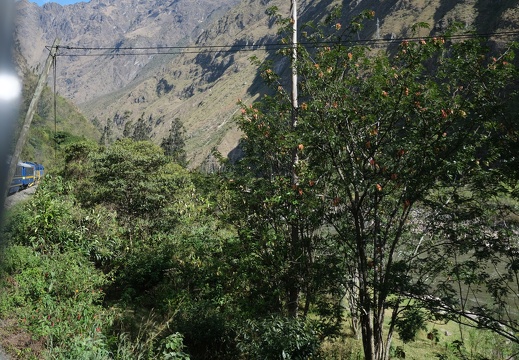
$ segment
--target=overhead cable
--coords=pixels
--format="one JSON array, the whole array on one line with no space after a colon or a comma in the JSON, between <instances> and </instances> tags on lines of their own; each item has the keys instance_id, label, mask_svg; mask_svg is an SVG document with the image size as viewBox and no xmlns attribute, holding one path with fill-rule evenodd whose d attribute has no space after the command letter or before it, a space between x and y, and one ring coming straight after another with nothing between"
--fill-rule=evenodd
<instances>
[{"instance_id":1,"label":"overhead cable","mask_svg":"<svg viewBox=\"0 0 519 360\"><path fill-rule=\"evenodd\" d=\"M282 43L248 44L221 45L206 45L176 46L163 45L136 47L98 47L76 46L66 45L60 46L56 56L80 57L113 56L141 56L166 55L216 53L225 53L248 52L262 50L266 51L270 50L291 49L291 45ZM372 45L392 43L399 43L405 41L409 42L427 40L445 37L441 35L436 36L412 37L406 37L383 39L352 39L336 41L299 42L300 46L319 48L336 45L343 45L368 44ZM501 32L483 33L472 33L460 34L449 36L449 39L454 40L480 38L519 36L519 31L499 31ZM45 47L50 51L50 46Z\"/></svg>"}]
</instances>

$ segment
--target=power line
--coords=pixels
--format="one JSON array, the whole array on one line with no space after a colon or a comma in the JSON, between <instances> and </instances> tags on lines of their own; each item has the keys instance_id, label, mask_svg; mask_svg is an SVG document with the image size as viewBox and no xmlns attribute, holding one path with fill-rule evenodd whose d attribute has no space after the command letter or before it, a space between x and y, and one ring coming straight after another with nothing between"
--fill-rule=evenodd
<instances>
[{"instance_id":1,"label":"power line","mask_svg":"<svg viewBox=\"0 0 519 360\"><path fill-rule=\"evenodd\" d=\"M97 47L65 46L59 46L56 56L79 57L122 56L140 56L163 55L193 54L214 53L227 53L248 52L262 50L272 50L291 49L291 44L275 43L260 44L210 45L174 46L163 45L140 47ZM430 40L436 38L444 38L440 35L438 36L410 37L404 37L388 39L354 39L335 41L307 42L299 42L299 45L309 47L323 47L341 44L342 45L368 44L375 45L407 41L411 42L425 40ZM514 31L504 31L488 33L474 33L460 34L449 36L449 39L456 40L475 38L506 37L511 36L519 36L519 30ZM92 53L90 52L104 51L100 53ZM51 47L45 46L50 51ZM77 53L83 51L88 53Z\"/></svg>"}]
</instances>

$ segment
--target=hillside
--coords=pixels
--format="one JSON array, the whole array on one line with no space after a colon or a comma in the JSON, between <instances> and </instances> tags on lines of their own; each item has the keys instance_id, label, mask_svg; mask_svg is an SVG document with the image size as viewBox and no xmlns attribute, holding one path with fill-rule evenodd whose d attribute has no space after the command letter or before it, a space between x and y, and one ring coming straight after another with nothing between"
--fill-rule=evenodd
<instances>
[{"instance_id":1,"label":"hillside","mask_svg":"<svg viewBox=\"0 0 519 360\"><path fill-rule=\"evenodd\" d=\"M191 167L197 167L205 161L214 147L226 156L236 145L239 137L231 120L238 109L237 99L252 103L262 91L256 68L248 59L253 55L261 59L274 56L271 51L268 55L261 45L257 51L249 51L248 44L260 45L277 43L276 27L265 13L267 7L277 6L281 14L289 14L289 2L278 0L251 0L219 2L220 8L212 0L198 6L179 1L156 0L145 7L144 1L128 0L118 2L97 0L66 7L48 3L41 10L24 0L20 7L22 13L40 12L40 32L47 26L58 34L63 30L62 44L76 46L111 46L121 48L172 45L190 46L182 51L161 51L148 49L137 55L116 51L111 57L92 51L75 52L64 49L62 54L79 55L58 57L60 92L76 102L89 119L108 131L112 140L123 136L124 132L140 121L151 129L150 136L157 144L168 133L171 119L180 118L187 130L186 148ZM430 24L430 28L421 30L421 36L439 33L455 22L463 24L468 30L484 33L516 29L518 22L517 0L495 2L434 0L388 0L379 2L359 1L309 0L299 2L300 22L322 19L333 5L342 5L344 9L342 23L347 24L352 17L364 10L375 10L376 20L366 25L358 39L376 39L387 40L411 36L411 26L421 21ZM55 34L47 29L40 39L49 44ZM496 42L509 42L511 38L496 38ZM27 52L30 47L27 43L22 49ZM33 54L29 63L38 57Z\"/></svg>"},{"instance_id":2,"label":"hillside","mask_svg":"<svg viewBox=\"0 0 519 360\"><path fill-rule=\"evenodd\" d=\"M64 6L50 2L41 7L26 0L17 1L18 20L16 34L21 50L30 67L37 67L43 63L48 53L44 46L50 46L55 38L61 38L61 46L100 47L138 47L176 44L181 41L188 42L202 31L200 27L209 19L217 17L237 0L198 0L156 0L152 1L138 0L95 0ZM129 57L60 57L58 64L58 85L60 92L78 104L88 99L115 91L135 79L153 58L139 55Z\"/></svg>"},{"instance_id":3,"label":"hillside","mask_svg":"<svg viewBox=\"0 0 519 360\"><path fill-rule=\"evenodd\" d=\"M52 166L56 160L55 150L57 145L63 144L73 139L79 139L83 138L95 140L99 139L100 134L93 124L89 121L71 101L57 94L56 101L56 116L54 116L54 94L51 88L46 87L43 92L38 103L32 122L29 134L21 156L21 160L43 163L47 166ZM24 65L24 61L18 57L18 63L23 73L23 94L22 103L20 107L19 124L21 125L25 118L26 113L33 96L38 80L38 75L28 69Z\"/></svg>"},{"instance_id":4,"label":"hillside","mask_svg":"<svg viewBox=\"0 0 519 360\"><path fill-rule=\"evenodd\" d=\"M131 84L110 97L91 101L81 106L90 118L107 119L107 125L114 128L113 134L121 134L128 121L136 122L139 118L146 119L153 128L152 137L158 141L168 132L168 119L179 118L183 121L188 131L187 149L192 166L199 166L214 146L225 156L233 149L239 136L233 129L232 117L238 109L237 100L253 101L261 91L261 83L258 78L255 66L251 65L248 59L253 54L262 59L267 55L264 51L250 52L226 52L225 47L218 51L207 52L202 46L276 43L276 28L265 14L265 8L277 5L282 14L289 14L288 3L279 1L260 2L254 1L243 1L199 36L194 44L201 49L198 54L183 54L172 59L151 77ZM410 29L413 24L426 21L432 27L427 31L423 31L422 35L427 35L445 30L450 23L461 22L468 28L483 33L514 28L518 11L512 7L515 2L504 4L494 14L476 1L460 3L441 1L385 1L376 6L371 3L358 1L349 5L344 1L344 23L363 10L372 9L376 11L379 27L377 31L376 22L369 23L360 35L363 39L391 39L412 35ZM301 22L322 19L330 7L340 3L336 1L302 1L300 5ZM167 94L158 90L161 83L170 84L171 89ZM122 113L126 113L125 120L121 122Z\"/></svg>"}]
</instances>

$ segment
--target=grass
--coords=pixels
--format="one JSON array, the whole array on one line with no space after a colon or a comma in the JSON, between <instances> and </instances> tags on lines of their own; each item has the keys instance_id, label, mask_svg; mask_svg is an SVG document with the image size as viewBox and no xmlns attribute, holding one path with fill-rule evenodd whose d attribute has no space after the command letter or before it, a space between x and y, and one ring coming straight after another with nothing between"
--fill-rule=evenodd
<instances>
[{"instance_id":1,"label":"grass","mask_svg":"<svg viewBox=\"0 0 519 360\"><path fill-rule=\"evenodd\" d=\"M416 341L404 344L396 333L393 338L391 359L397 359L402 358L414 360L432 359L436 358L452 360L465 358L470 359L509 359L514 352L514 345L507 342L503 339L487 330L475 329L464 325L460 325L451 321L446 323L435 323L431 322L427 324L427 331L419 331ZM350 335L341 339L329 340L324 343L322 348L326 359L349 360L363 360L362 343L360 339L356 339ZM428 338L428 334L433 334L433 338Z\"/></svg>"},{"instance_id":2,"label":"grass","mask_svg":"<svg viewBox=\"0 0 519 360\"><path fill-rule=\"evenodd\" d=\"M390 359L422 360L427 359L436 359L453 360L462 359L466 360L485 359L502 360L509 359L519 351L519 344L515 345L489 330L479 329L451 321L429 321L426 325L427 330L420 330L417 334L415 341L404 343L395 331L392 341ZM350 360L363 360L364 358L360 333L358 339L353 335L349 326L349 322L344 322L343 327L344 338L328 339L323 343L322 348L325 359ZM388 310L385 317L385 332L389 327L390 311Z\"/></svg>"}]
</instances>

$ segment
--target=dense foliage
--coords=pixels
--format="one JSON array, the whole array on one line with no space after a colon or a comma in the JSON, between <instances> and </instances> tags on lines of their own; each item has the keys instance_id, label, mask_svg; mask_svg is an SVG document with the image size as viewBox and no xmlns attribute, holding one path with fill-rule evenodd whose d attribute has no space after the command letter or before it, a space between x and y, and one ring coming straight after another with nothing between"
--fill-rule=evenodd
<instances>
[{"instance_id":1,"label":"dense foliage","mask_svg":"<svg viewBox=\"0 0 519 360\"><path fill-rule=\"evenodd\" d=\"M64 165L45 178L33 199L10 211L3 233L7 240L1 263L0 317L13 320L17 329L29 332L40 346L24 355L40 358L145 359L294 359L360 357L351 341L343 351L330 345L347 335L361 338L363 358L380 360L405 356L404 346L393 346L395 336L405 344L414 342L431 321L449 320L493 331L477 333L490 344L500 344L499 352L471 352L462 340L434 350L440 358L510 357L519 341L516 296L519 291L517 257L517 159L511 149L517 148L517 128L510 102L515 98L516 72L511 48L493 55L479 38L456 40L450 34L401 44L391 54L359 45L345 45L348 33L360 25L359 21L348 27L331 19L324 28L306 25L306 46L299 46L297 60L291 64L299 74L300 105L294 108L282 76L276 74L272 63L261 64L260 72L274 91L255 104L244 106L237 123L245 135L241 144L246 156L217 175L205 175L185 169L181 123L175 122L161 148L148 141L118 140L108 148L86 141L63 143ZM433 343L440 342L436 328L426 335Z\"/></svg>"},{"instance_id":2,"label":"dense foliage","mask_svg":"<svg viewBox=\"0 0 519 360\"><path fill-rule=\"evenodd\" d=\"M291 294L295 291L304 298L305 306L297 306L304 318L312 304L318 311L338 304L342 296L347 298L354 331L360 327L365 359L386 359L390 356L393 332L397 331L404 341L412 340L429 316L443 315L461 322L466 318L475 326L488 327L517 343L517 318L511 315L510 298L519 288L515 266L517 227L498 225L499 215L510 218L511 206L501 206L498 199L509 195L502 188L517 189L517 179L505 164L516 159L503 144L517 141L514 121L508 105L514 99L517 75L512 48L493 55L477 36L460 42L451 37L456 30L438 37L402 42L392 56L361 45L347 47L344 35L361 24L355 21L350 29L330 22L327 27L336 30L332 35L309 26L305 34L314 47L298 47L298 59L291 63L297 69L300 106L295 107L280 77L267 62L261 72L276 93L249 107L244 106L240 126L246 137L243 145L246 155L236 172L247 214L245 223L237 225L244 242L253 237L265 246L256 253L282 276L279 289L287 288L281 301L289 306L299 300ZM313 277L321 262L327 265L326 276ZM324 293L333 304L322 306L318 293ZM337 311L329 314L340 319L342 313ZM272 262L273 255L281 257L277 262ZM386 315L390 318L386 329Z\"/></svg>"}]
</instances>

